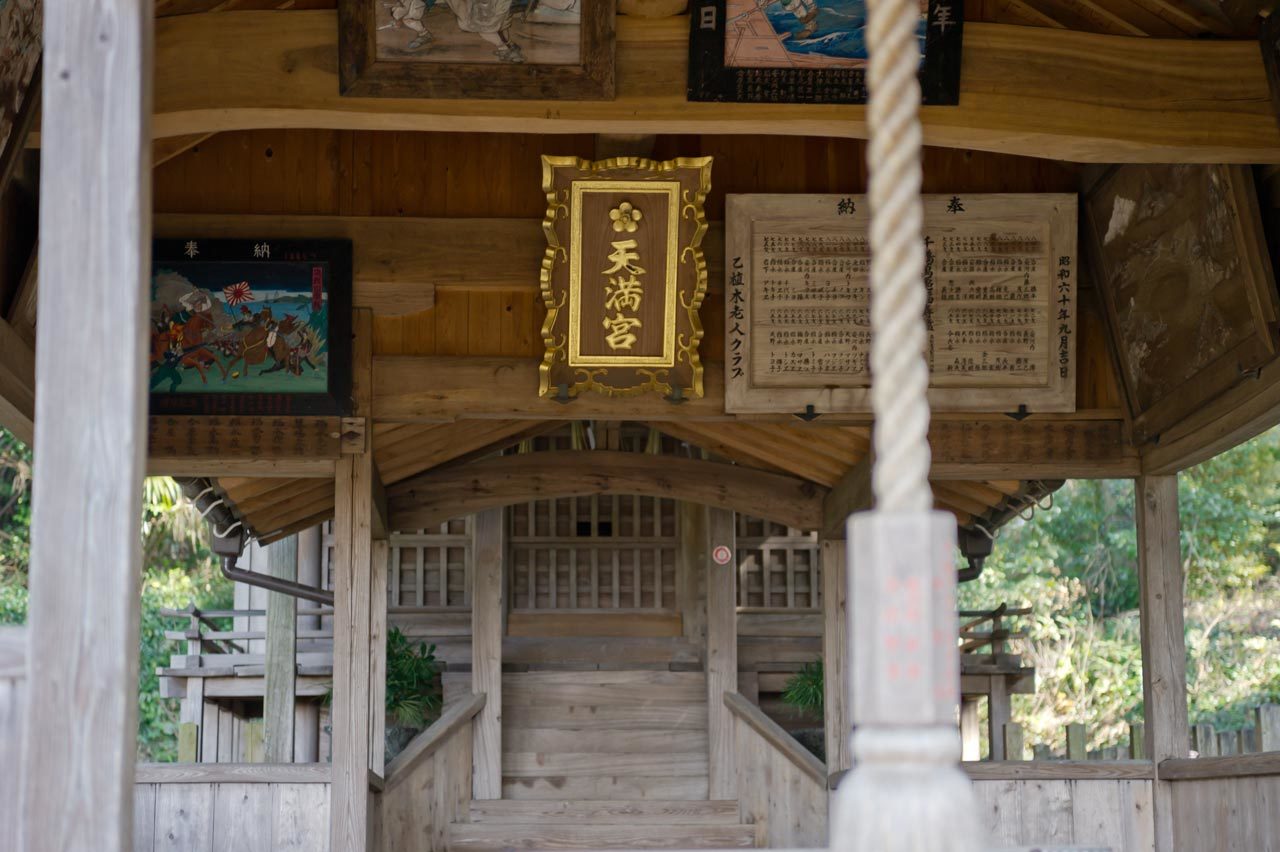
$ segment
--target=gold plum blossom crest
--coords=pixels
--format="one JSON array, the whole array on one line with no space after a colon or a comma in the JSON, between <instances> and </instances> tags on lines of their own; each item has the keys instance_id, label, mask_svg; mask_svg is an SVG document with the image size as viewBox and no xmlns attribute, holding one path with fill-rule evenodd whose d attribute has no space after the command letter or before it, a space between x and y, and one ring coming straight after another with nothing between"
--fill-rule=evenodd
<instances>
[{"instance_id":1,"label":"gold plum blossom crest","mask_svg":"<svg viewBox=\"0 0 1280 852\"><path fill-rule=\"evenodd\" d=\"M612 227L614 231L619 233L623 232L632 233L637 232L638 224L643 218L642 211L633 208L631 202L622 202L618 207L611 210L609 215L612 222Z\"/></svg>"}]
</instances>

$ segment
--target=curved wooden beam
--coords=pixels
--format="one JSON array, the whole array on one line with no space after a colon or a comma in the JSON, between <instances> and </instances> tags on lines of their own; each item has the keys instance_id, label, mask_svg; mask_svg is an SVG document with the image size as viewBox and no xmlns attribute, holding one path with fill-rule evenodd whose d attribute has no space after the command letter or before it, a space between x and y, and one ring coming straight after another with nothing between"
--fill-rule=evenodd
<instances>
[{"instance_id":1,"label":"curved wooden beam","mask_svg":"<svg viewBox=\"0 0 1280 852\"><path fill-rule=\"evenodd\" d=\"M647 20L621 16L617 28L617 98L612 102L348 99L338 96L336 12L327 11L196 13L156 20L155 133L158 137L269 127L547 133L695 133L811 135L866 138L865 109L857 106L687 103L688 17ZM1085 162L1280 162L1280 141L1260 51L1254 41L1162 40L1100 35L1043 28L966 23L960 106L924 109L925 144Z\"/></svg>"},{"instance_id":2,"label":"curved wooden beam","mask_svg":"<svg viewBox=\"0 0 1280 852\"><path fill-rule=\"evenodd\" d=\"M826 489L806 480L731 464L625 452L603 451L553 451L504 456L425 473L387 489L392 529L424 529L457 517L487 509L533 500L611 494L630 494L683 500L736 511L803 529L817 529L821 523Z\"/></svg>"}]
</instances>

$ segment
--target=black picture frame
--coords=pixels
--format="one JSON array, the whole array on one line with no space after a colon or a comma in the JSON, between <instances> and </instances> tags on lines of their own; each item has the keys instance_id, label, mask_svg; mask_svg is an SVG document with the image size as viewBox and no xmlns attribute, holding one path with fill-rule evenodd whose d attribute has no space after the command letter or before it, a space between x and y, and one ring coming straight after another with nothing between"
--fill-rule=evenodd
<instances>
[{"instance_id":1,"label":"black picture frame","mask_svg":"<svg viewBox=\"0 0 1280 852\"><path fill-rule=\"evenodd\" d=\"M867 98L865 68L753 68L725 66L725 48L727 27L726 0L693 0L690 17L688 99L696 102L864 104ZM920 79L924 105L957 105L959 100L964 0L929 0L925 54Z\"/></svg>"},{"instance_id":2,"label":"black picture frame","mask_svg":"<svg viewBox=\"0 0 1280 852\"><path fill-rule=\"evenodd\" d=\"M153 302L149 321L148 368L153 391L149 398L151 415L262 416L343 416L352 412L352 245L349 240L259 239L208 239L193 237L154 239L150 285ZM309 274L313 293L318 276L327 306L325 352L325 390L321 392L256 391L178 392L157 391L172 375L156 380L166 343L158 340L165 322L157 320L157 276L165 272L192 275L199 281L221 280L236 281L253 268L280 286L298 287L297 274ZM181 361L175 369L185 383L186 376L203 387L211 381L238 381L230 378L235 363L244 363L244 378L252 378L247 360L225 362L235 354L236 341L224 331L219 339L230 352L224 352L211 337L201 367ZM217 377L208 356L216 357L226 375ZM215 279L213 270L224 265L228 274ZM222 305L215 304L210 312L226 309L225 295ZM283 369L264 355L262 363L271 363L278 370Z\"/></svg>"}]
</instances>

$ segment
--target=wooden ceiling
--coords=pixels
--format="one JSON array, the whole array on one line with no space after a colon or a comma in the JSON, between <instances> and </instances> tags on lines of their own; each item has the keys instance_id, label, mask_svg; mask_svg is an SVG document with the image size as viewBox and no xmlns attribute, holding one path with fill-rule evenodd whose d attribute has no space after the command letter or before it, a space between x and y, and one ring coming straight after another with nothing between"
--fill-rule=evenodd
<instances>
[{"instance_id":1,"label":"wooden ceiling","mask_svg":"<svg viewBox=\"0 0 1280 852\"><path fill-rule=\"evenodd\" d=\"M1257 10L1268 5L1264 0L966 0L966 21L1057 28L1096 33L1142 37L1175 38L1213 36L1231 38L1247 38L1256 35ZM218 11L265 10L306 10L335 8L337 0L156 0L156 16L166 16Z\"/></svg>"},{"instance_id":2,"label":"wooden ceiling","mask_svg":"<svg viewBox=\"0 0 1280 852\"><path fill-rule=\"evenodd\" d=\"M707 457L740 468L786 474L794 479L832 490L865 458L870 446L870 428L863 426L825 426L760 423L694 422L657 422L627 426L630 432L647 429L667 436L661 451L685 457ZM384 484L389 488L430 471L453 468L485 458L548 433L569 431L564 421L502 420L468 420L445 424L376 424L373 439L374 459ZM334 502L333 479L297 479L225 478L217 482L238 514L265 543L332 517ZM949 481L933 483L937 508L953 513L961 526L995 527L1042 490L1043 484L1015 480L999 481ZM597 444L603 450L627 449L615 439ZM600 427L615 434L621 429L617 423Z\"/></svg>"}]
</instances>

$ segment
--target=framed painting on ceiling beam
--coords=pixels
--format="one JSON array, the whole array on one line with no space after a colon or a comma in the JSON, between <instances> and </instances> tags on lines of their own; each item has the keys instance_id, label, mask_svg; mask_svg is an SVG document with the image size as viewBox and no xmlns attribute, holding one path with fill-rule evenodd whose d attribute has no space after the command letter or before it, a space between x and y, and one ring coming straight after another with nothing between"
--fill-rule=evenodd
<instances>
[{"instance_id":1,"label":"framed painting on ceiling beam","mask_svg":"<svg viewBox=\"0 0 1280 852\"><path fill-rule=\"evenodd\" d=\"M616 0L339 0L339 70L341 94L350 96L445 99L452 98L523 100L612 100L614 96Z\"/></svg>"}]
</instances>

